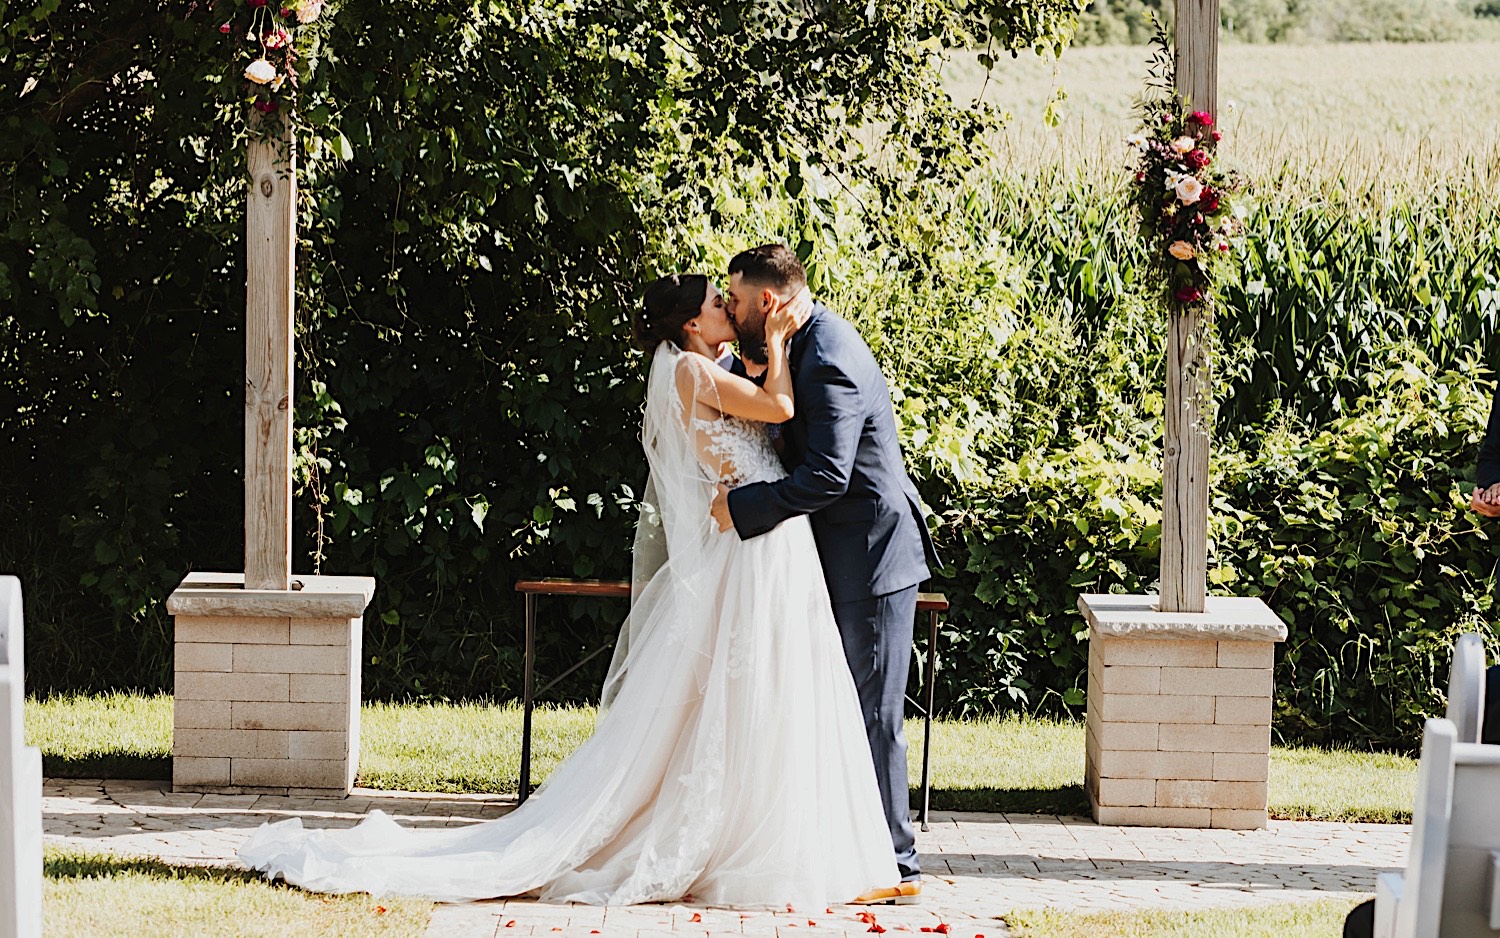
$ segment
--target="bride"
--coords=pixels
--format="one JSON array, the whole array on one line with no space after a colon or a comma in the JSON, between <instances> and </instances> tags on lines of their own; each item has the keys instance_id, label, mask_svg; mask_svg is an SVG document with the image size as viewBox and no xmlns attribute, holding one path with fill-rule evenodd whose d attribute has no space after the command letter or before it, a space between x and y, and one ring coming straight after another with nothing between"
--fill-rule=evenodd
<instances>
[{"instance_id":1,"label":"bride","mask_svg":"<svg viewBox=\"0 0 1500 938\"><path fill-rule=\"evenodd\" d=\"M245 865L311 890L421 896L452 901L530 894L552 901L623 904L694 898L713 905L823 908L899 882L855 686L843 653L808 518L794 517L766 535L748 540L719 532L709 513L718 482L732 486L785 476L766 428L791 418L794 404L785 343L811 308L805 290L766 319L768 365L762 388L714 364L717 349L737 336L720 292L702 274L664 276L649 287L635 327L638 344L652 356L642 434L650 475L636 537L633 603L606 680L596 730L526 803L502 818L455 829L406 829L377 809L352 830L307 830L298 818L260 827L239 851Z\"/></svg>"}]
</instances>

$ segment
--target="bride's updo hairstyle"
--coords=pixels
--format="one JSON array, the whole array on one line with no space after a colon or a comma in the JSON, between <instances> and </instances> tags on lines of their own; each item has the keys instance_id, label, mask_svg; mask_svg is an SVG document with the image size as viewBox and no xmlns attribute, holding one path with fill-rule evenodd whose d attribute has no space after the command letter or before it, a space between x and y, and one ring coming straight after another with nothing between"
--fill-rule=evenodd
<instances>
[{"instance_id":1,"label":"bride's updo hairstyle","mask_svg":"<svg viewBox=\"0 0 1500 938\"><path fill-rule=\"evenodd\" d=\"M684 344L683 326L700 314L707 292L709 281L705 274L672 274L658 279L646 288L643 304L634 317L634 334L637 345L647 353L652 353L662 341L672 341L680 347Z\"/></svg>"}]
</instances>

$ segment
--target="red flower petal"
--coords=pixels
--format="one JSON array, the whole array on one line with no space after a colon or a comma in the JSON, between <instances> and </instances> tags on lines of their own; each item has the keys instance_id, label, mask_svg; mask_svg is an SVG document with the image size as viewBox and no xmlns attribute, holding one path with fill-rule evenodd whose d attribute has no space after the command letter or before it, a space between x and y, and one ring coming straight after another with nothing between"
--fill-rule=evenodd
<instances>
[{"instance_id":1,"label":"red flower petal","mask_svg":"<svg viewBox=\"0 0 1500 938\"><path fill-rule=\"evenodd\" d=\"M877 923L871 923L871 924L868 930L871 933L883 933L887 930Z\"/></svg>"},{"instance_id":2,"label":"red flower petal","mask_svg":"<svg viewBox=\"0 0 1500 938\"><path fill-rule=\"evenodd\" d=\"M504 927L511 928L516 926L516 920L510 920L505 923Z\"/></svg>"},{"instance_id":3,"label":"red flower petal","mask_svg":"<svg viewBox=\"0 0 1500 938\"><path fill-rule=\"evenodd\" d=\"M701 913L694 912L689 921L693 923L702 923L702 918Z\"/></svg>"},{"instance_id":4,"label":"red flower petal","mask_svg":"<svg viewBox=\"0 0 1500 938\"><path fill-rule=\"evenodd\" d=\"M818 923L816 921L809 919L806 924L810 927L817 927Z\"/></svg>"},{"instance_id":5,"label":"red flower petal","mask_svg":"<svg viewBox=\"0 0 1500 938\"><path fill-rule=\"evenodd\" d=\"M375 909L376 914L386 914L389 910L383 906L377 906Z\"/></svg>"}]
</instances>

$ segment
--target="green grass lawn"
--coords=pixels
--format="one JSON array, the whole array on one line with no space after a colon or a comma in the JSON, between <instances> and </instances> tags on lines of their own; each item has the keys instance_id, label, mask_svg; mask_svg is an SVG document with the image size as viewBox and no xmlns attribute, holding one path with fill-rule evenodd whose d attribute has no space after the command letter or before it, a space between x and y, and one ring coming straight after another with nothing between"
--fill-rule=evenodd
<instances>
[{"instance_id":1,"label":"green grass lawn","mask_svg":"<svg viewBox=\"0 0 1500 938\"><path fill-rule=\"evenodd\" d=\"M155 860L133 859L47 847L45 855L44 918L47 934L104 938L154 938L160 936L259 938L340 938L354 934L366 938L403 938L424 934L433 904L411 899L374 899L367 895L324 896L268 882L256 874L219 867L172 866Z\"/></svg>"},{"instance_id":2,"label":"green grass lawn","mask_svg":"<svg viewBox=\"0 0 1500 938\"><path fill-rule=\"evenodd\" d=\"M1071 913L1048 910L1015 912L1004 917L1018 938L1226 938L1327 938L1341 933L1344 917L1358 900L1319 900L1240 908L1185 911L1162 911Z\"/></svg>"},{"instance_id":3,"label":"green grass lawn","mask_svg":"<svg viewBox=\"0 0 1500 938\"><path fill-rule=\"evenodd\" d=\"M1084 731L1081 724L1010 717L968 721L935 720L933 731L933 805L936 809L1082 814L1088 810L1082 789ZM517 705L369 703L365 707L359 784L369 787L421 791L514 792L518 781L521 714ZM114 694L92 696L64 696L28 701L26 716L28 742L41 748L49 777L170 777L171 697ZM1404 756L1321 749L1274 747L1272 755L1269 794L1273 817L1385 822L1408 821L1415 788L1416 760ZM593 730L594 709L581 707L539 709L535 718L533 780L539 782ZM911 747L911 787L920 783L922 732L920 720L906 725Z\"/></svg>"}]
</instances>

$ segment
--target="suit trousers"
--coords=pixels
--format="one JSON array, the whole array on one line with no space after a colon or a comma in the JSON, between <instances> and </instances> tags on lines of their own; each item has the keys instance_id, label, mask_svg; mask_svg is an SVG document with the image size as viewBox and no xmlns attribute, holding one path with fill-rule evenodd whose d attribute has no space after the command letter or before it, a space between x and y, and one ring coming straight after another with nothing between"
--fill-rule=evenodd
<instances>
[{"instance_id":1,"label":"suit trousers","mask_svg":"<svg viewBox=\"0 0 1500 938\"><path fill-rule=\"evenodd\" d=\"M904 733L905 698L912 651L918 585L894 593L832 605L845 653L857 688L879 786L902 880L913 880L921 875L911 820L906 741Z\"/></svg>"}]
</instances>

